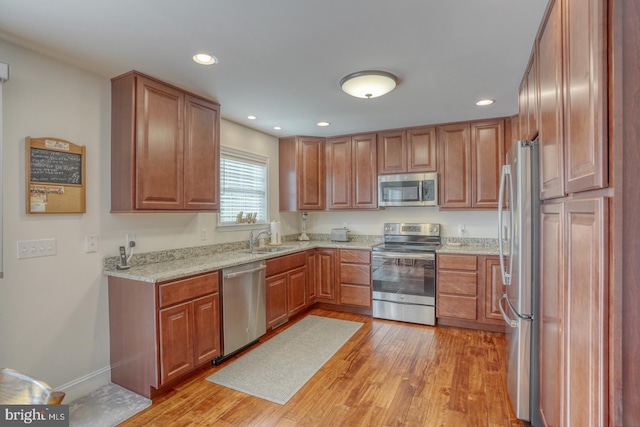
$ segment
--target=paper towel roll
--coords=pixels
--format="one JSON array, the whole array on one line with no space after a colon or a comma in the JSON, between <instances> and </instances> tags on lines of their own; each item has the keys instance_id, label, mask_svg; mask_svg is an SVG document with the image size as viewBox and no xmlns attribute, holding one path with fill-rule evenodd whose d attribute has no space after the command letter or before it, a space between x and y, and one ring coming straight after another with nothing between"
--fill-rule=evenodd
<instances>
[{"instance_id":1,"label":"paper towel roll","mask_svg":"<svg viewBox=\"0 0 640 427\"><path fill-rule=\"evenodd\" d=\"M271 245L280 245L281 243L281 223L275 220L271 222Z\"/></svg>"}]
</instances>

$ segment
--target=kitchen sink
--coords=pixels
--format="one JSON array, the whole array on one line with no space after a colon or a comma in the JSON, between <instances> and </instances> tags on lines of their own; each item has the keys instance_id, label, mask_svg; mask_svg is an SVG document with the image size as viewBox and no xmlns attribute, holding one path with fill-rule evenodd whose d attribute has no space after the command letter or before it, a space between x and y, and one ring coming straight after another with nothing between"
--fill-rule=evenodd
<instances>
[{"instance_id":1,"label":"kitchen sink","mask_svg":"<svg viewBox=\"0 0 640 427\"><path fill-rule=\"evenodd\" d=\"M288 246L273 246L271 247L267 247L255 248L253 249L253 253L272 253L284 251L288 250L293 249L292 247Z\"/></svg>"}]
</instances>

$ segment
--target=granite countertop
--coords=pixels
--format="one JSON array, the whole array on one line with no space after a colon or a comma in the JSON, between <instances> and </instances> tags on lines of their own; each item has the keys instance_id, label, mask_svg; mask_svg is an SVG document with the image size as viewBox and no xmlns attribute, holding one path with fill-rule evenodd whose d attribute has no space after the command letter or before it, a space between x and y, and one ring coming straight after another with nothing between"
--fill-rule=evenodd
<instances>
[{"instance_id":1,"label":"granite countertop","mask_svg":"<svg viewBox=\"0 0 640 427\"><path fill-rule=\"evenodd\" d=\"M321 240L319 241L288 241L283 243L283 249L277 252L259 253L250 253L248 249L232 249L209 254L188 256L177 259L169 259L165 256L161 256L156 262L143 263L139 265L132 265L128 270L118 270L113 262L104 262L103 275L153 283L173 280L252 262L274 258L310 249L323 248L371 250L372 246L379 242L371 241L359 241L337 242Z\"/></svg>"},{"instance_id":2,"label":"granite countertop","mask_svg":"<svg viewBox=\"0 0 640 427\"><path fill-rule=\"evenodd\" d=\"M459 254L482 255L499 255L498 246L481 245L453 244L444 244L441 248L437 250L437 254Z\"/></svg>"}]
</instances>

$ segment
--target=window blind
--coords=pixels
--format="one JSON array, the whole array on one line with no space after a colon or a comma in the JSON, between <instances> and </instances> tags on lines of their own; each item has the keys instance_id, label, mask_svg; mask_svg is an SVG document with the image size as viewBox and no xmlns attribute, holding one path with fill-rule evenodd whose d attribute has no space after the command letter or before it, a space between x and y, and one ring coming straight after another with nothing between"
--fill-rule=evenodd
<instances>
[{"instance_id":1,"label":"window blind","mask_svg":"<svg viewBox=\"0 0 640 427\"><path fill-rule=\"evenodd\" d=\"M220 175L220 224L235 224L239 213L242 212L245 219L248 213L257 214L256 223L268 223L267 210L267 158L227 148L222 148L221 152Z\"/></svg>"}]
</instances>

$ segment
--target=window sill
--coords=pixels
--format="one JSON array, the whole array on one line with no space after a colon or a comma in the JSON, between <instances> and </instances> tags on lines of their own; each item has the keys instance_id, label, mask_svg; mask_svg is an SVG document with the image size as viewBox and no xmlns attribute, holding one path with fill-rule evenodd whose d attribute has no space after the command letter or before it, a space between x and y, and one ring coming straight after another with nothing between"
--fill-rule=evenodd
<instances>
[{"instance_id":1,"label":"window sill","mask_svg":"<svg viewBox=\"0 0 640 427\"><path fill-rule=\"evenodd\" d=\"M266 222L261 223L243 224L218 224L215 229L219 232L244 231L242 230L270 229L270 223Z\"/></svg>"}]
</instances>

